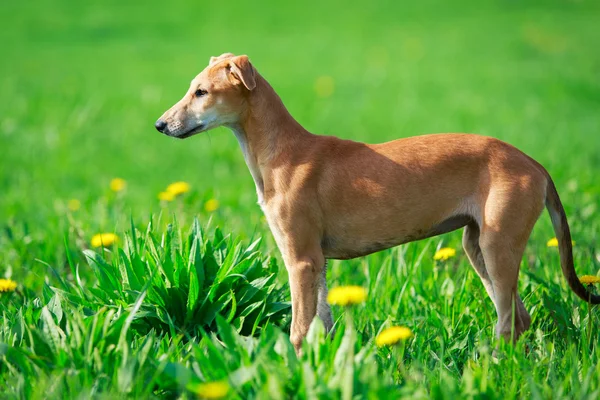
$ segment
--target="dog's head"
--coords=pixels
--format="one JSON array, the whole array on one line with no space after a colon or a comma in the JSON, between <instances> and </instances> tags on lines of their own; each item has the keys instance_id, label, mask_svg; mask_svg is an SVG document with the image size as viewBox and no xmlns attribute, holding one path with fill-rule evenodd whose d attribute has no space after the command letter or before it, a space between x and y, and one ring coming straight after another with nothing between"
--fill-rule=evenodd
<instances>
[{"instance_id":1,"label":"dog's head","mask_svg":"<svg viewBox=\"0 0 600 400\"><path fill-rule=\"evenodd\" d=\"M157 130L169 136L183 139L198 133L224 125L236 124L246 110L249 93L256 87L255 71L246 55L236 56L230 53L225 53L218 57L211 57L209 64L202 72L193 79L184 97L161 116L155 124Z\"/></svg>"}]
</instances>

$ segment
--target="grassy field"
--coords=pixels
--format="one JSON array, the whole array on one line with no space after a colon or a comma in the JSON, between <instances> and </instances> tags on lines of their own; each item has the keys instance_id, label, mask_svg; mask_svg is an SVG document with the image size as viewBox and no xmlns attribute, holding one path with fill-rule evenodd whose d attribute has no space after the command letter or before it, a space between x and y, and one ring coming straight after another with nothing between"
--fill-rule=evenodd
<instances>
[{"instance_id":1,"label":"grassy field","mask_svg":"<svg viewBox=\"0 0 600 400\"><path fill-rule=\"evenodd\" d=\"M192 398L219 394L206 382L218 382L232 399L443 398L551 398L594 399L600 397L600 311L581 302L570 292L561 274L557 249L546 245L553 233L546 213L535 228L522 263L520 292L533 318L532 328L515 347L502 347L498 358L493 358L495 310L460 246L460 231L357 259L329 262L329 286L360 285L368 290L366 303L346 308L334 307L337 331L333 340L325 339L321 325L312 326L302 357L296 358L288 338L291 314L285 270L256 200L254 185L233 134L221 128L181 142L156 133L153 122L184 93L192 77L207 65L209 57L226 52L246 54L281 96L293 115L310 131L373 143L432 132L471 132L493 136L512 143L547 166L564 201L574 237L577 273L600 275L600 2L579 0L412 2L268 2L118 1L88 2L36 0L35 2L1 2L3 58L0 68L0 277L17 281L16 291L0 292L0 398ZM415 336L398 347L376 347L375 338L385 326L407 325ZM191 190L170 202L158 201L158 193L175 181L189 182ZM120 240L104 249L91 246L94 234L115 233ZM456 248L456 255L445 261L433 260L440 247ZM111 191L110 182L118 177L127 183L121 191Z\"/></svg>"}]
</instances>

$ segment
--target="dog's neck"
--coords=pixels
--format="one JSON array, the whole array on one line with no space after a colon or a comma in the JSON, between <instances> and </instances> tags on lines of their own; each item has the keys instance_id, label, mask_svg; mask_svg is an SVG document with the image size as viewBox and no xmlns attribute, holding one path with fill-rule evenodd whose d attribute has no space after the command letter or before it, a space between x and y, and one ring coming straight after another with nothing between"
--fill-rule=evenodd
<instances>
[{"instance_id":1,"label":"dog's neck","mask_svg":"<svg viewBox=\"0 0 600 400\"><path fill-rule=\"evenodd\" d=\"M298 149L301 142L312 135L301 126L290 114L277 94L266 80L257 73L256 78L256 86L249 95L247 112L240 118L239 122L228 125L238 140L246 162L256 185L258 202L263 207L265 200L265 186L270 187L269 182L264 181L270 177L264 173L281 161L281 156L290 155L290 151Z\"/></svg>"}]
</instances>

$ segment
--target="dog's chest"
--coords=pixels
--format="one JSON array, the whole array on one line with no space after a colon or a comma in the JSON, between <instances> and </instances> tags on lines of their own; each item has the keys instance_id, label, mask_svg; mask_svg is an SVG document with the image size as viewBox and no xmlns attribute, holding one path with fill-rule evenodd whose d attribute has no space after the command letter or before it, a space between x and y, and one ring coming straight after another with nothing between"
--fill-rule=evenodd
<instances>
[{"instance_id":1,"label":"dog's chest","mask_svg":"<svg viewBox=\"0 0 600 400\"><path fill-rule=\"evenodd\" d=\"M259 169L257 165L256 161L251 155L248 146L246 135L243 131L239 126L233 126L232 129L237 139L243 154L246 163L253 178L256 187L258 204L260 205L264 212L264 207L265 203L264 196L264 183Z\"/></svg>"}]
</instances>

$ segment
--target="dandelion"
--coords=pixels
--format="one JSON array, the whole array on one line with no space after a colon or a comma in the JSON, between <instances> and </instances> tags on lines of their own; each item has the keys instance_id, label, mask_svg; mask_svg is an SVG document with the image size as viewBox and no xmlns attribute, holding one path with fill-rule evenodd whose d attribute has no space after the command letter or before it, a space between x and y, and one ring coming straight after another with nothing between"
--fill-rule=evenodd
<instances>
[{"instance_id":1,"label":"dandelion","mask_svg":"<svg viewBox=\"0 0 600 400\"><path fill-rule=\"evenodd\" d=\"M324 98L329 97L333 94L335 85L332 77L328 76L321 76L316 79L315 84L315 91L318 96Z\"/></svg>"},{"instance_id":2,"label":"dandelion","mask_svg":"<svg viewBox=\"0 0 600 400\"><path fill-rule=\"evenodd\" d=\"M209 212L213 212L217 210L218 209L220 204L218 200L214 199L211 199L207 201L204 206L205 211Z\"/></svg>"},{"instance_id":3,"label":"dandelion","mask_svg":"<svg viewBox=\"0 0 600 400\"><path fill-rule=\"evenodd\" d=\"M76 211L80 209L81 205L80 201L76 199L69 199L67 203L67 208L71 211Z\"/></svg>"},{"instance_id":4,"label":"dandelion","mask_svg":"<svg viewBox=\"0 0 600 400\"><path fill-rule=\"evenodd\" d=\"M126 181L123 179L119 178L115 178L110 181L110 189L114 192L119 192L125 189L126 185Z\"/></svg>"},{"instance_id":5,"label":"dandelion","mask_svg":"<svg viewBox=\"0 0 600 400\"><path fill-rule=\"evenodd\" d=\"M600 284L600 277L589 275L584 275L579 278L580 282L583 284L591 285L596 284Z\"/></svg>"},{"instance_id":6,"label":"dandelion","mask_svg":"<svg viewBox=\"0 0 600 400\"><path fill-rule=\"evenodd\" d=\"M558 247L559 244L557 238L555 237L548 240L547 245L547 247ZM572 245L575 245L575 241L572 241Z\"/></svg>"},{"instance_id":7,"label":"dandelion","mask_svg":"<svg viewBox=\"0 0 600 400\"><path fill-rule=\"evenodd\" d=\"M221 399L226 397L229 391L229 386L227 382L223 381L214 381L216 382L203 383L196 385L192 390L197 394L199 398L204 399Z\"/></svg>"},{"instance_id":8,"label":"dandelion","mask_svg":"<svg viewBox=\"0 0 600 400\"><path fill-rule=\"evenodd\" d=\"M117 240L118 242L118 236L112 233L101 233L93 236L91 240L91 245L94 247L108 247L115 243Z\"/></svg>"},{"instance_id":9,"label":"dandelion","mask_svg":"<svg viewBox=\"0 0 600 400\"><path fill-rule=\"evenodd\" d=\"M379 334L376 338L376 344L378 347L394 345L401 341L407 340L413 336L412 332L409 328L402 326L395 326L386 329Z\"/></svg>"},{"instance_id":10,"label":"dandelion","mask_svg":"<svg viewBox=\"0 0 600 400\"><path fill-rule=\"evenodd\" d=\"M178 196L187 192L190 190L190 185L186 182L181 181L170 184L167 188L166 191L170 193L174 196Z\"/></svg>"},{"instance_id":11,"label":"dandelion","mask_svg":"<svg viewBox=\"0 0 600 400\"><path fill-rule=\"evenodd\" d=\"M434 260L439 261L445 261L452 257L456 256L456 250L452 248L445 247L438 250L434 255Z\"/></svg>"},{"instance_id":12,"label":"dandelion","mask_svg":"<svg viewBox=\"0 0 600 400\"><path fill-rule=\"evenodd\" d=\"M0 279L0 293L3 292L12 292L16 290L17 284L16 282L9 279Z\"/></svg>"},{"instance_id":13,"label":"dandelion","mask_svg":"<svg viewBox=\"0 0 600 400\"><path fill-rule=\"evenodd\" d=\"M366 290L359 286L340 286L342 287L337 287L330 290L327 297L327 300L329 304L343 306L362 303L366 300L367 294Z\"/></svg>"},{"instance_id":14,"label":"dandelion","mask_svg":"<svg viewBox=\"0 0 600 400\"><path fill-rule=\"evenodd\" d=\"M158 198L159 200L169 202L174 200L175 196L174 194L168 191L163 191L158 194Z\"/></svg>"}]
</instances>

